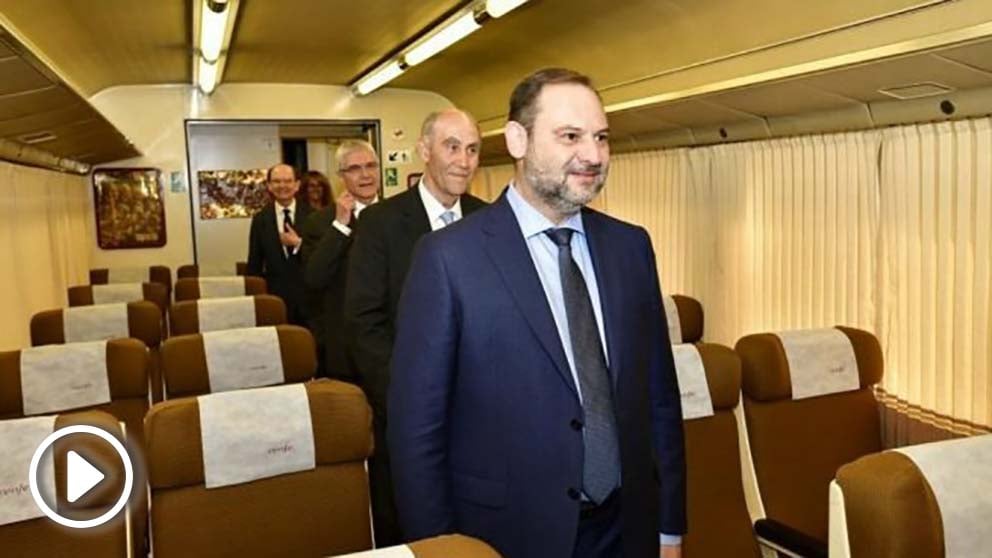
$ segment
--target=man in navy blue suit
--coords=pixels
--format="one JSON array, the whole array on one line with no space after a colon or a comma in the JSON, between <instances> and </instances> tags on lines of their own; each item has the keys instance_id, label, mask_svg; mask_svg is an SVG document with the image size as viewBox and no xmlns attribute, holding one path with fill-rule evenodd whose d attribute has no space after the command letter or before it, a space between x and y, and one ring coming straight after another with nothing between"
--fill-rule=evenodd
<instances>
[{"instance_id":1,"label":"man in navy blue suit","mask_svg":"<svg viewBox=\"0 0 992 558\"><path fill-rule=\"evenodd\" d=\"M513 91L505 134L508 151L515 160L515 177L497 202L462 221L420 240L400 301L389 392L388 440L393 459L396 500L403 532L411 540L453 531L486 540L507 558L680 557L680 536L685 530L685 462L680 400L653 251L647 232L585 207L603 187L609 164L608 126L601 100L587 77L564 69L546 69L527 77Z\"/></svg>"}]
</instances>

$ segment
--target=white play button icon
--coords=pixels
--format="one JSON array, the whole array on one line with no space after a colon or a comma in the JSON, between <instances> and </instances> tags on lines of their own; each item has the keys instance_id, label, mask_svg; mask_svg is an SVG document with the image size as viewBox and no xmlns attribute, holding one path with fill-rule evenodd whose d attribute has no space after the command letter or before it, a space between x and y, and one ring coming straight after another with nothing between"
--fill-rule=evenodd
<instances>
[{"instance_id":1,"label":"white play button icon","mask_svg":"<svg viewBox=\"0 0 992 558\"><path fill-rule=\"evenodd\" d=\"M68 451L67 476L67 502L74 503L98 484L105 478L104 474L74 451Z\"/></svg>"}]
</instances>

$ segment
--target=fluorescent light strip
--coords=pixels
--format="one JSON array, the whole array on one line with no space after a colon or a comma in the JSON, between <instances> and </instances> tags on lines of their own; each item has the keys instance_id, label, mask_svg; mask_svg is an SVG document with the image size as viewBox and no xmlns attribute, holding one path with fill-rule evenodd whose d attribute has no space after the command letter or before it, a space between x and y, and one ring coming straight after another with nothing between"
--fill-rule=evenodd
<instances>
[{"instance_id":1,"label":"fluorescent light strip","mask_svg":"<svg viewBox=\"0 0 992 558\"><path fill-rule=\"evenodd\" d=\"M403 56L404 61L410 66L417 65L482 27L475 20L474 12L469 10L461 16L442 27L422 42L418 44Z\"/></svg>"},{"instance_id":2,"label":"fluorescent light strip","mask_svg":"<svg viewBox=\"0 0 992 558\"><path fill-rule=\"evenodd\" d=\"M388 82L394 79L403 73L404 69L398 61L393 61L369 74L355 85L355 89L358 95L366 95L379 88Z\"/></svg>"},{"instance_id":3,"label":"fluorescent light strip","mask_svg":"<svg viewBox=\"0 0 992 558\"><path fill-rule=\"evenodd\" d=\"M211 63L201 58L199 59L198 82L199 88L203 93L208 95L212 93L217 83L217 75L218 63Z\"/></svg>"},{"instance_id":4,"label":"fluorescent light strip","mask_svg":"<svg viewBox=\"0 0 992 558\"><path fill-rule=\"evenodd\" d=\"M219 58L223 43L229 15L231 11L228 3L224 3L222 12L216 12L209 7L208 0L203 0L202 5L200 29L200 51L203 58L210 62L216 62Z\"/></svg>"},{"instance_id":5,"label":"fluorescent light strip","mask_svg":"<svg viewBox=\"0 0 992 558\"><path fill-rule=\"evenodd\" d=\"M525 3L528 0L486 0L485 5L485 10L492 18L498 18Z\"/></svg>"}]
</instances>

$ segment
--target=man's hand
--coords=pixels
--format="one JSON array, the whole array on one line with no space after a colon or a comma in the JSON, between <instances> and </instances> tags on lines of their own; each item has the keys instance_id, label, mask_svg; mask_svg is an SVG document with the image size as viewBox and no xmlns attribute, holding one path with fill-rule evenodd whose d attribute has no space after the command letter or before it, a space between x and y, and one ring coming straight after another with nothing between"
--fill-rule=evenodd
<instances>
[{"instance_id":1,"label":"man's hand","mask_svg":"<svg viewBox=\"0 0 992 558\"><path fill-rule=\"evenodd\" d=\"M302 239L291 226L287 226L287 231L280 233L280 241L283 246L291 248L296 248L302 243Z\"/></svg>"},{"instance_id":2,"label":"man's hand","mask_svg":"<svg viewBox=\"0 0 992 558\"><path fill-rule=\"evenodd\" d=\"M681 549L681 545L662 545L660 551L660 558L681 558L682 554Z\"/></svg>"},{"instance_id":3,"label":"man's hand","mask_svg":"<svg viewBox=\"0 0 992 558\"><path fill-rule=\"evenodd\" d=\"M355 206L355 202L354 198L349 191L346 190L339 195L335 202L336 209L335 214L335 220L343 225L350 226L351 216Z\"/></svg>"}]
</instances>

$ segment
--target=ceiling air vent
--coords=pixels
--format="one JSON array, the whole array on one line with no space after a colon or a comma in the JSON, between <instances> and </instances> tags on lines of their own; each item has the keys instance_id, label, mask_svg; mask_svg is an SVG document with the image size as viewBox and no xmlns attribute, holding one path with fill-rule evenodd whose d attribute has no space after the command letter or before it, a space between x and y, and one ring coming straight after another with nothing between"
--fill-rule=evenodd
<instances>
[{"instance_id":1,"label":"ceiling air vent","mask_svg":"<svg viewBox=\"0 0 992 558\"><path fill-rule=\"evenodd\" d=\"M16 137L19 142L31 145L53 141L58 137L54 133L47 131L28 134Z\"/></svg>"},{"instance_id":2,"label":"ceiling air vent","mask_svg":"<svg viewBox=\"0 0 992 558\"><path fill-rule=\"evenodd\" d=\"M901 100L914 99L945 94L954 91L953 87L933 82L924 82L878 89L879 93Z\"/></svg>"}]
</instances>

